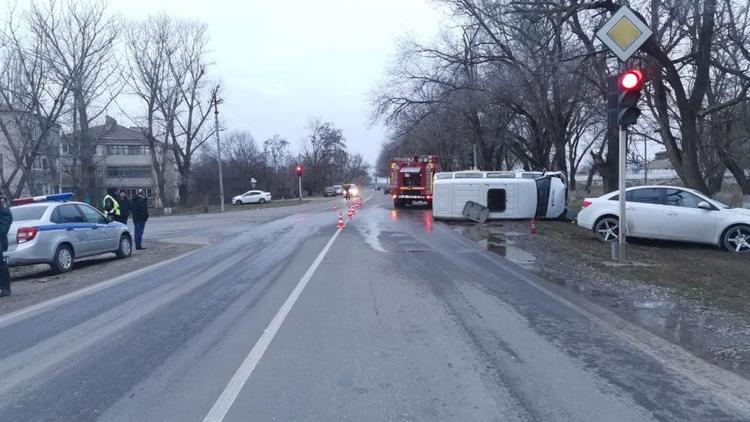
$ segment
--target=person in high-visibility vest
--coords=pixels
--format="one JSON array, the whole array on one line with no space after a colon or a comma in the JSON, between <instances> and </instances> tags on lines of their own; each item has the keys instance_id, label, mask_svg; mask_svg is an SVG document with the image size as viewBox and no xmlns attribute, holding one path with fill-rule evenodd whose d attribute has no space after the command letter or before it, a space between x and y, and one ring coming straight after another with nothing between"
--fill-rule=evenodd
<instances>
[{"instance_id":1,"label":"person in high-visibility vest","mask_svg":"<svg viewBox=\"0 0 750 422\"><path fill-rule=\"evenodd\" d=\"M103 200L103 209L106 216L116 220L120 217L121 213L120 207L119 203L116 198L116 189L111 188L107 190L107 194Z\"/></svg>"}]
</instances>

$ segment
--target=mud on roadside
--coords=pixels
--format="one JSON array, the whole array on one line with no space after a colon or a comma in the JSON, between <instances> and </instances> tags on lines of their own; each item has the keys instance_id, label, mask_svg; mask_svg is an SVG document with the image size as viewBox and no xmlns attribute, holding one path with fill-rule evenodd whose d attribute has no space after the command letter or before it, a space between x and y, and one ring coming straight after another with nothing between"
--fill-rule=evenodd
<instances>
[{"instance_id":1,"label":"mud on roadside","mask_svg":"<svg viewBox=\"0 0 750 422\"><path fill-rule=\"evenodd\" d=\"M24 308L103 281L167 260L197 249L201 245L167 243L163 242L148 241L148 249L141 251L133 251L133 255L126 259L118 259L112 253L85 258L75 262L73 270L63 274L55 274L51 272L48 265L34 265L11 268L11 286L13 295L0 299L0 315Z\"/></svg>"},{"instance_id":2,"label":"mud on roadside","mask_svg":"<svg viewBox=\"0 0 750 422\"><path fill-rule=\"evenodd\" d=\"M543 278L573 291L664 338L717 365L750 379L750 257L734 255L712 247L672 242L634 241L629 244L629 255L636 265L620 266L611 264L609 247L600 242L590 233L569 222L543 221L537 223L538 234L531 235L528 221L498 221L485 224L450 223L453 229Z\"/></svg>"}]
</instances>

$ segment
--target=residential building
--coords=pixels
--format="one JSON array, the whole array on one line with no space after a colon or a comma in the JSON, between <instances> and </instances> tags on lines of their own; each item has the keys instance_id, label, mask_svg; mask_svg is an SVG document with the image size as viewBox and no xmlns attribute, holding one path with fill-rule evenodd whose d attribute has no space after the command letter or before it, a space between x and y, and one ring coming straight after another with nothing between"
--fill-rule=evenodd
<instances>
[{"instance_id":1,"label":"residential building","mask_svg":"<svg viewBox=\"0 0 750 422\"><path fill-rule=\"evenodd\" d=\"M672 170L673 168L667 151L660 151L655 153L654 160L650 161L648 165L649 170Z\"/></svg>"},{"instance_id":2,"label":"residential building","mask_svg":"<svg viewBox=\"0 0 750 422\"><path fill-rule=\"evenodd\" d=\"M60 125L53 125L38 145L33 145L40 137L42 129L40 119L32 113L4 109L0 109L0 174L0 184L12 195L16 196L43 195L53 193L58 189L58 180L56 168L58 147L60 139ZM14 147L17 154L23 154L24 149L28 152L24 158L35 157L28 175L28 179L23 177L23 173L19 168L17 159L13 151ZM36 146L36 153L30 152Z\"/></svg>"},{"instance_id":3,"label":"residential building","mask_svg":"<svg viewBox=\"0 0 750 422\"><path fill-rule=\"evenodd\" d=\"M140 188L146 192L151 206L159 207L172 204L161 204L159 200L158 184L147 139L139 128L120 126L114 118L107 116L103 125L96 126L89 128L92 139L97 143L95 156L96 170L96 184L98 191L94 196L102 197L109 188L125 189L132 198ZM165 189L168 202L177 202L176 171L173 165L168 165L165 176L166 180ZM61 150L62 157L68 157L64 164L70 165L70 143L63 140ZM72 180L69 172L63 171L63 185L66 190L71 188Z\"/></svg>"}]
</instances>

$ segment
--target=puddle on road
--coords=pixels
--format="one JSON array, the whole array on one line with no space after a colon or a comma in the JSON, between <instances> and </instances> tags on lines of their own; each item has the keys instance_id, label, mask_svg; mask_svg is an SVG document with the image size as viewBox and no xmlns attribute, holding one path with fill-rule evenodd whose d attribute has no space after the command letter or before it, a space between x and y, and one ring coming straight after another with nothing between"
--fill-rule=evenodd
<instances>
[{"instance_id":1,"label":"puddle on road","mask_svg":"<svg viewBox=\"0 0 750 422\"><path fill-rule=\"evenodd\" d=\"M527 234L504 230L503 225L459 224L451 226L454 230L477 242L485 248L552 282L585 296L601 306L607 307L622 317L726 369L735 371L746 376L750 376L750 322L745 318L721 312L712 312L701 305L661 288L635 281L623 281L598 285L590 280L575 280L542 271L542 262L533 254L517 246L513 239Z\"/></svg>"},{"instance_id":2,"label":"puddle on road","mask_svg":"<svg viewBox=\"0 0 750 422\"><path fill-rule=\"evenodd\" d=\"M510 239L524 234L517 232L501 232L499 227L489 227L477 224L468 226L454 226L453 229L460 232L471 239L476 241L485 248L532 272L540 273L541 269L537 264L537 260L534 255L516 246L515 242Z\"/></svg>"}]
</instances>

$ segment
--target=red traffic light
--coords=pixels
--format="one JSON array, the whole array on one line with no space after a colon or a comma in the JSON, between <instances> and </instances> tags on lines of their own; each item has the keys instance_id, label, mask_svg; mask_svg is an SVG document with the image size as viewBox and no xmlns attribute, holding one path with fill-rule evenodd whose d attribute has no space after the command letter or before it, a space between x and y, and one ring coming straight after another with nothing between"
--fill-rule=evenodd
<instances>
[{"instance_id":1,"label":"red traffic light","mask_svg":"<svg viewBox=\"0 0 750 422\"><path fill-rule=\"evenodd\" d=\"M301 176L303 172L303 167L300 165L296 165L295 171L297 175L297 176Z\"/></svg>"},{"instance_id":2,"label":"red traffic light","mask_svg":"<svg viewBox=\"0 0 750 422\"><path fill-rule=\"evenodd\" d=\"M619 82L620 89L626 91L633 90L637 90L641 88L643 84L643 75L640 70L635 69L631 69L624 72L620 75Z\"/></svg>"}]
</instances>

